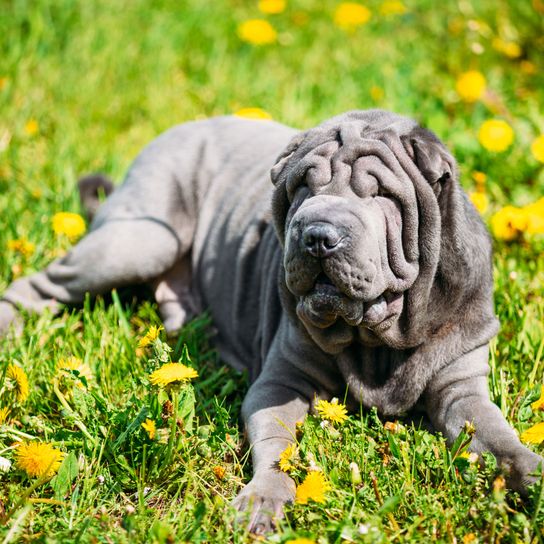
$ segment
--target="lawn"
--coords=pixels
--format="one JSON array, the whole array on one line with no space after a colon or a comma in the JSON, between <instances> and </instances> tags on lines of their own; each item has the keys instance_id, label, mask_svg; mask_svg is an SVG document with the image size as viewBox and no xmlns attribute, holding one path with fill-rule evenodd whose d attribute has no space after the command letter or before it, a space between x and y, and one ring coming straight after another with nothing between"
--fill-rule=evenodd
<instances>
[{"instance_id":1,"label":"lawn","mask_svg":"<svg viewBox=\"0 0 544 544\"><path fill-rule=\"evenodd\" d=\"M296 127L309 127L341 111L378 107L413 116L446 142L459 162L462 183L494 233L495 304L502 328L491 349L491 396L520 434L544 420L544 401L539 404L544 368L544 215L544 132L544 5L543 1L364 1L364 8L324 0L263 1L243 0L113 0L13 0L0 3L0 293L17 277L32 273L68 250L75 238L54 232L52 218L59 212L81 213L76 186L79 175L100 170L119 182L139 150L156 135L178 122L237 112L266 116ZM206 314L193 321L168 344L164 335L144 346L147 331L161 323L155 305L144 288L118 292L53 315L30 316L20 338L0 341L0 536L3 542L251 542L228 505L251 475L249 456L238 420L247 379L222 364L213 348L212 328ZM528 502L507 491L490 455L484 469L465 453L467 435L449 449L442 438L414 428L404 419L385 421L372 412L353 414L342 424L323 425L319 416L310 416L300 429L299 457L292 472L300 485L311 465L318 465L329 486L322 502L292 505L271 542L405 542L544 542L544 486L536 486ZM193 366L199 375L180 388L161 389L149 381L151 372L169 359ZM52 447L42 477L22 459L20 447ZM536 436L530 446L542 454L544 446ZM242 24L255 19L267 21L254 26Z\"/></svg>"}]
</instances>

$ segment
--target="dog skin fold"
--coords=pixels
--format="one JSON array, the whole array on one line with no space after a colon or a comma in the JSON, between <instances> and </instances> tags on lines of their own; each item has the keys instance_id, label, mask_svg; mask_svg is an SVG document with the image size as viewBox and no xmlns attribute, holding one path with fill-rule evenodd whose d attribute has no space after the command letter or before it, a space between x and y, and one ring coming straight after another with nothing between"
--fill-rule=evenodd
<instances>
[{"instance_id":1,"label":"dog skin fold","mask_svg":"<svg viewBox=\"0 0 544 544\"><path fill-rule=\"evenodd\" d=\"M248 529L260 533L273 529L285 503L294 500L295 483L277 468L278 455L294 440L296 423L304 419L316 399L345 398L350 409L376 407L383 416L398 416L422 405L434 427L452 443L467 420L477 428L471 447L474 452L491 451L508 473L509 486L523 493L536 481L542 458L524 447L490 398L487 385L489 340L499 331L492 300L491 242L481 219L459 185L455 160L437 137L411 119L382 110L350 111L303 132L272 122L223 117L179 125L162 134L140 153L123 182L97 211L88 234L63 257L36 274L13 281L0 300L0 332L7 334L12 325L21 327L24 312L60 311L61 305L82 303L86 293L97 295L123 285L151 284L167 331L174 334L192 315L209 310L217 333L214 340L222 359L239 370L247 369L252 383L241 411L252 450L254 477L233 502L238 511L247 513Z\"/></svg>"}]
</instances>

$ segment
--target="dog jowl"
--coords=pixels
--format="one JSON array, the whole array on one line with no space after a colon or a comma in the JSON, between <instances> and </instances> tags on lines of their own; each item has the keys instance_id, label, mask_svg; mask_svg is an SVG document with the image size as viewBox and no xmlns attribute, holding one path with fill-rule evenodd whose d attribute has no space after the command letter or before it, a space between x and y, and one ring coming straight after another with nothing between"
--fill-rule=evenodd
<instances>
[{"instance_id":1,"label":"dog jowl","mask_svg":"<svg viewBox=\"0 0 544 544\"><path fill-rule=\"evenodd\" d=\"M468 420L477 428L470 447L476 452L491 451L509 473L509 485L523 493L536 479L541 458L523 446L488 394L488 343L498 330L492 302L491 244L484 225L459 186L456 162L438 138L409 118L378 110L347 112L303 133L276 123L224 117L180 125L158 137L136 159L123 182L96 212L90 231L68 254L37 273L10 284L0 302L0 331L7 332L12 323L21 321L20 310L37 312L83 301L86 293L99 294L118 286L145 283L151 285L167 330L173 334L194 314L208 309L217 331L215 340L222 359L239 369L248 369L252 383L243 405L243 415L252 452L254 477L235 499L235 507L248 514L249 528L255 531L268 531L295 494L295 483L277 468L280 453L294 441L296 423L305 417L316 398L344 397L351 408L376 407L382 415L402 415L417 405L424 408L433 426L452 442Z\"/></svg>"}]
</instances>

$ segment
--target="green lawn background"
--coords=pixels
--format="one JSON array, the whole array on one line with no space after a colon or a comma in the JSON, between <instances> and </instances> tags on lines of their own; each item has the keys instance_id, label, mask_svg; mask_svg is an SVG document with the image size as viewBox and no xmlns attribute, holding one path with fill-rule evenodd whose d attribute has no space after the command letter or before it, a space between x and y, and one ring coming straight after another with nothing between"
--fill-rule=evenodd
<instances>
[{"instance_id":1,"label":"green lawn background","mask_svg":"<svg viewBox=\"0 0 544 544\"><path fill-rule=\"evenodd\" d=\"M544 131L543 93L544 6L540 0L523 2L487 1L405 2L406 14L382 16L380 1L364 2L373 14L369 22L349 33L332 23L338 1L292 0L281 15L262 15L254 1L134 1L3 0L0 9L0 293L16 277L40 269L68 247L51 230L51 217L58 211L80 211L75 184L79 175L102 170L118 182L143 145L173 124L254 107L263 108L277 120L303 129L348 109L381 107L412 116L436 132L450 147L459 162L463 187L475 190L473 172L484 172L490 205L484 220L505 205L528 205L544 195L544 170L530 152L531 142ZM20 364L29 374L31 393L25 404L13 406L10 422L0 427L0 455L13 460L13 443L25 435L52 442L78 459L78 470L59 494L47 482L30 492L32 482L18 469L0 475L0 536L6 542L27 541L136 542L198 541L203 542L250 541L241 528L232 528L229 503L251 472L237 422L246 381L220 364L208 341L208 323L204 316L186 328L172 355L178 359L184 341L201 376L195 383L196 398L193 430L185 430L174 462L162 467L149 461L149 450L162 460L161 445L148 443L144 432L133 423L156 394L148 384L146 354L137 349L138 337L159 320L152 302L137 302L129 292L105 302L88 303L80 310L31 319L21 339L1 343L0 365ZM308 419L300 446L306 460L315 458L334 485L326 504L294 505L274 542L305 536L319 542L466 541L541 542L544 507L538 496L524 506L516 496L493 489L492 462L486 471L458 464L440 438L407 428L393 436L373 414L359 414L335 432L320 427L317 418ZM493 398L519 432L544 419L528 406L539 397L544 365L544 245L541 238L524 237L509 243L495 242L496 311L503 327L492 347L490 385ZM64 409L51 387L58 358L77 355L91 366L96 378L90 391L75 395L71 405L78 417ZM514 129L514 144L504 153L487 152L477 140L480 123L493 118L505 119ZM276 43L260 46L243 43L236 34L239 23L252 18L266 18L279 33ZM488 89L485 99L467 105L455 90L457 76L472 68L485 75ZM24 238L37 246L29 257L7 248L9 241ZM496 39L518 43L521 54L513 59L496 49ZM355 484L348 464L358 462L364 483ZM89 428L94 440L89 441L74 422L78 418ZM382 505L371 483L370 472L376 475ZM227 471L221 480L211 470L219 465ZM124 431L129 438L113 448Z\"/></svg>"}]
</instances>

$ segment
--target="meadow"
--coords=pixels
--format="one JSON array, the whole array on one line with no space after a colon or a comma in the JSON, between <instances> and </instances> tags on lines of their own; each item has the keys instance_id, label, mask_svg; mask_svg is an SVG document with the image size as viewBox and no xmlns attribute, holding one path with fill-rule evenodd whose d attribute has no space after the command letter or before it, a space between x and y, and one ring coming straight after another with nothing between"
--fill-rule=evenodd
<instances>
[{"instance_id":1,"label":"meadow","mask_svg":"<svg viewBox=\"0 0 544 544\"><path fill-rule=\"evenodd\" d=\"M143 145L175 123L229 113L273 119L303 129L345 110L379 107L412 116L443 138L459 162L462 183L494 236L495 305L502 327L491 348L489 384L492 398L533 451L544 453L544 20L544 1L367 0L362 3L314 0L155 0L2 0L0 8L0 293L16 278L38 270L70 248L86 225L63 212L82 215L76 185L79 175L100 171L118 182ZM166 341L155 306L146 288L121 290L54 315L30 316L20 337L0 339L0 542L252 542L228 505L251 475L251 465L238 415L248 379L222 364L213 348L213 329L206 314L189 323L177 338ZM505 489L503 476L489 455L483 468L466 450L471 438L465 431L454 445L403 420L383 420L372 410L327 423L319 414L310 416L300 429L298 450L287 466L299 486L316 466L323 478L321 493L289 506L277 533L265 539L275 543L424 542L544 542L544 485L535 486L528 501ZM182 381L169 384L152 373L174 360L194 369Z\"/></svg>"}]
</instances>

